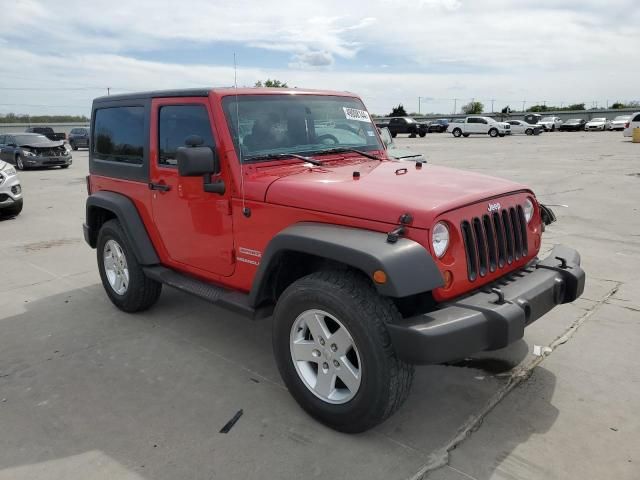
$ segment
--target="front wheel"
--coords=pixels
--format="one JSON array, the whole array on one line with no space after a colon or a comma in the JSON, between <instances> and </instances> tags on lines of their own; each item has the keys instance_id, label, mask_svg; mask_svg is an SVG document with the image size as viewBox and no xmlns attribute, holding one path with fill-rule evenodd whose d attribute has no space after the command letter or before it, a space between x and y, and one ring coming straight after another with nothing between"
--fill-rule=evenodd
<instances>
[{"instance_id":1,"label":"front wheel","mask_svg":"<svg viewBox=\"0 0 640 480\"><path fill-rule=\"evenodd\" d=\"M97 245L97 258L99 271L103 286L111 301L121 310L131 313L145 310L149 308L158 300L162 288L162 284L147 277L136 259L120 225L117 220L108 220L99 230Z\"/></svg>"},{"instance_id":2,"label":"front wheel","mask_svg":"<svg viewBox=\"0 0 640 480\"><path fill-rule=\"evenodd\" d=\"M78 146L74 143L76 142L72 142L71 144L70 142L70 145L72 149L72 150L76 151L78 150Z\"/></svg>"},{"instance_id":3,"label":"front wheel","mask_svg":"<svg viewBox=\"0 0 640 480\"><path fill-rule=\"evenodd\" d=\"M379 296L369 281L361 274L351 271L320 271L299 279L288 287L279 299L274 313L273 336L273 347L279 371L289 391L304 410L321 422L339 431L353 433L365 431L382 422L398 409L408 396L413 378L413 367L397 358L385 325L401 319L399 312L390 300Z\"/></svg>"},{"instance_id":4,"label":"front wheel","mask_svg":"<svg viewBox=\"0 0 640 480\"><path fill-rule=\"evenodd\" d=\"M525 133L527 134L525 135L531 135L533 134L533 130L531 129L526 129Z\"/></svg>"},{"instance_id":5,"label":"front wheel","mask_svg":"<svg viewBox=\"0 0 640 480\"><path fill-rule=\"evenodd\" d=\"M494 128L491 128L488 133L490 137L492 137L494 138L498 136L498 130Z\"/></svg>"},{"instance_id":6,"label":"front wheel","mask_svg":"<svg viewBox=\"0 0 640 480\"><path fill-rule=\"evenodd\" d=\"M452 133L454 137L458 138L461 137L462 133L461 129L457 128L455 129L454 129Z\"/></svg>"},{"instance_id":7,"label":"front wheel","mask_svg":"<svg viewBox=\"0 0 640 480\"><path fill-rule=\"evenodd\" d=\"M0 209L0 216L10 217L14 217L20 214L23 208L23 200L22 198L15 201L11 206Z\"/></svg>"},{"instance_id":8,"label":"front wheel","mask_svg":"<svg viewBox=\"0 0 640 480\"><path fill-rule=\"evenodd\" d=\"M24 160L23 162L22 156L18 155L17 157L16 155L15 163L18 170L26 170L26 166L24 164Z\"/></svg>"}]
</instances>

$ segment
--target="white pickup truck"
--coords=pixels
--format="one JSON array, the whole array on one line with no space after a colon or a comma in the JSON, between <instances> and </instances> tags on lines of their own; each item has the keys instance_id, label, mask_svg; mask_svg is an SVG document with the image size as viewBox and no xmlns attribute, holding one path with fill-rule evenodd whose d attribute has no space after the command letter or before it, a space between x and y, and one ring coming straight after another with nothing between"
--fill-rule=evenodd
<instances>
[{"instance_id":1,"label":"white pickup truck","mask_svg":"<svg viewBox=\"0 0 640 480\"><path fill-rule=\"evenodd\" d=\"M473 134L481 134L488 135L492 137L503 137L511 133L510 129L510 125L504 122L499 122L489 117L477 116L470 116L460 123L449 123L448 131L453 134L454 137L458 138L462 136L467 137Z\"/></svg>"}]
</instances>

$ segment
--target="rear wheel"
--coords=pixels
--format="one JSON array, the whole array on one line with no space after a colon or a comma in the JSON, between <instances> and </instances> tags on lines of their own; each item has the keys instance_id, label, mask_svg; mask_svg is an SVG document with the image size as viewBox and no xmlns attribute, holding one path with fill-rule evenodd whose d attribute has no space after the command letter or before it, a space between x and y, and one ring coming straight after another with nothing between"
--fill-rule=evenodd
<instances>
[{"instance_id":1,"label":"rear wheel","mask_svg":"<svg viewBox=\"0 0 640 480\"><path fill-rule=\"evenodd\" d=\"M392 138L396 138L397 134L397 132L392 132L391 134Z\"/></svg>"},{"instance_id":2,"label":"rear wheel","mask_svg":"<svg viewBox=\"0 0 640 480\"><path fill-rule=\"evenodd\" d=\"M554 124L551 128L551 132L554 132L556 128Z\"/></svg>"},{"instance_id":3,"label":"rear wheel","mask_svg":"<svg viewBox=\"0 0 640 480\"><path fill-rule=\"evenodd\" d=\"M149 309L158 299L162 288L162 284L147 277L136 259L119 223L117 220L108 220L101 228L98 235L97 250L97 257L100 276L106 292L112 302L121 310L131 313Z\"/></svg>"},{"instance_id":4,"label":"rear wheel","mask_svg":"<svg viewBox=\"0 0 640 480\"><path fill-rule=\"evenodd\" d=\"M66 164L68 165L61 165L61 169L65 169L69 168L70 165Z\"/></svg>"},{"instance_id":5,"label":"rear wheel","mask_svg":"<svg viewBox=\"0 0 640 480\"><path fill-rule=\"evenodd\" d=\"M526 135L531 135L533 134L533 130L529 128L525 130Z\"/></svg>"},{"instance_id":6,"label":"rear wheel","mask_svg":"<svg viewBox=\"0 0 640 480\"><path fill-rule=\"evenodd\" d=\"M424 138L426 136L426 132L422 132L419 134L420 138Z\"/></svg>"},{"instance_id":7,"label":"rear wheel","mask_svg":"<svg viewBox=\"0 0 640 480\"><path fill-rule=\"evenodd\" d=\"M488 133L490 137L492 137L494 138L498 136L498 130L495 128L491 128Z\"/></svg>"},{"instance_id":8,"label":"rear wheel","mask_svg":"<svg viewBox=\"0 0 640 480\"><path fill-rule=\"evenodd\" d=\"M304 410L321 422L337 430L352 433L365 431L382 422L398 409L408 396L413 377L413 367L398 359L391 344L385 324L400 320L400 314L391 301L378 295L368 280L359 273L350 271L320 271L299 279L287 288L278 301L274 314L273 335L273 347L279 371L289 391Z\"/></svg>"},{"instance_id":9,"label":"rear wheel","mask_svg":"<svg viewBox=\"0 0 640 480\"><path fill-rule=\"evenodd\" d=\"M462 133L461 129L457 128L455 128L452 133L454 137L458 138L461 137Z\"/></svg>"}]
</instances>

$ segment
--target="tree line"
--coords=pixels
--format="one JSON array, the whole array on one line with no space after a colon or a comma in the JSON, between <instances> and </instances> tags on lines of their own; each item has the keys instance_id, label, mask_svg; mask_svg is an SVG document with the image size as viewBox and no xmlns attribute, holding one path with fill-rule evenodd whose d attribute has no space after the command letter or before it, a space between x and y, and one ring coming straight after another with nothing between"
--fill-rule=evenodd
<instances>
[{"instance_id":1,"label":"tree line","mask_svg":"<svg viewBox=\"0 0 640 480\"><path fill-rule=\"evenodd\" d=\"M530 106L524 111L533 113L563 111L583 111L587 110L585 103L579 103L565 106L556 106L543 104ZM471 115L476 115L481 114L485 111L484 103L477 101L471 101L461 107L460 113ZM413 112L408 115L402 103L393 108L387 117L410 116L419 116L420 114ZM633 101L625 103L617 101L612 104L609 108L613 109L640 108L640 101ZM501 109L501 114L507 114L521 110L511 109L508 105ZM600 110L603 108L594 108L593 110ZM374 113L372 116L377 117Z\"/></svg>"},{"instance_id":2,"label":"tree line","mask_svg":"<svg viewBox=\"0 0 640 480\"><path fill-rule=\"evenodd\" d=\"M5 114L0 114L0 123L6 124L7 123L89 123L90 119L83 115L32 115L22 114L9 113Z\"/></svg>"}]
</instances>

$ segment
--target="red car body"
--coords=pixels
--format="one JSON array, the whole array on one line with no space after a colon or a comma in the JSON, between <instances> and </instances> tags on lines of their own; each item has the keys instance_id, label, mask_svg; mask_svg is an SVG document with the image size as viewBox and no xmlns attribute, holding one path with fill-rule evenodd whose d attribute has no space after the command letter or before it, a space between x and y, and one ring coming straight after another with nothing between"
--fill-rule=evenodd
<instances>
[{"instance_id":1,"label":"red car body","mask_svg":"<svg viewBox=\"0 0 640 480\"><path fill-rule=\"evenodd\" d=\"M413 217L405 236L419 243L431 252L430 229L437 221L446 221L451 233L451 244L443 258L436 260L441 273L448 271L453 275L450 284L433 292L435 300L442 301L462 295L523 266L536 256L540 246L542 226L539 210L533 192L521 184L480 174L431 165L419 169L411 166L400 172L398 163L387 159L384 149L376 153L384 160L376 161L352 153L323 156L323 167L311 166L295 160L280 160L240 166L221 106L222 97L232 95L308 95L354 96L343 92L258 89L212 89L207 98L182 97L152 99L150 130L150 182L169 185L170 191L151 191L145 183L97 175L90 175L90 191L118 191L133 200L162 263L172 268L217 284L246 292L250 291L259 260L240 251L263 252L272 238L287 226L302 222L318 222L384 232L392 231L403 213L410 212ZM221 164L220 178L229 186L224 195L214 197L203 191L201 178L179 177L176 169L157 165L158 111L163 105L203 104L209 113ZM527 227L527 254L502 268L497 268L472 282L468 279L463 240L458 229L463 220L486 214L488 202L499 200L503 208L522 203L528 197L534 200L535 212ZM252 210L251 218L247 219L241 212L243 204ZM242 193L242 176L244 176L244 199ZM361 174L354 180L354 170Z\"/></svg>"}]
</instances>

